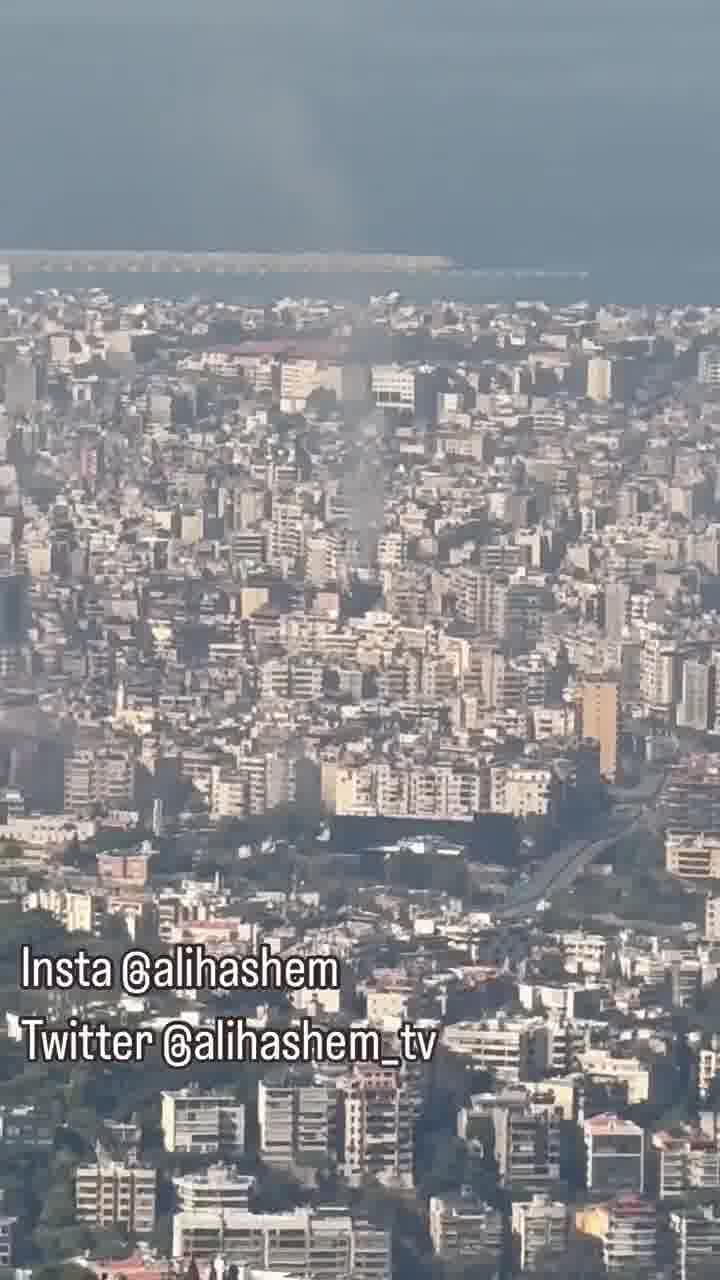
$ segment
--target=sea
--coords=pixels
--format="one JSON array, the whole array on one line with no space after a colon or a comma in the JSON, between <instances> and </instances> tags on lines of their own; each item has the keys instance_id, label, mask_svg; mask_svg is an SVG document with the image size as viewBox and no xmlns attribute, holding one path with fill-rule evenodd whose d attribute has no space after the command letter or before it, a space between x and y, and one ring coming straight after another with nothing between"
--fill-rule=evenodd
<instances>
[{"instance_id":1,"label":"sea","mask_svg":"<svg viewBox=\"0 0 720 1280\"><path fill-rule=\"evenodd\" d=\"M3 248L297 251L312 249L445 255L464 269L447 280L417 277L391 285L418 298L544 297L549 301L720 302L720 75L720 4L713 0L366 0L68 0L0 0L0 262ZM266 278L187 280L187 288L246 298L306 294L361 297L390 288L388 278Z\"/></svg>"}]
</instances>

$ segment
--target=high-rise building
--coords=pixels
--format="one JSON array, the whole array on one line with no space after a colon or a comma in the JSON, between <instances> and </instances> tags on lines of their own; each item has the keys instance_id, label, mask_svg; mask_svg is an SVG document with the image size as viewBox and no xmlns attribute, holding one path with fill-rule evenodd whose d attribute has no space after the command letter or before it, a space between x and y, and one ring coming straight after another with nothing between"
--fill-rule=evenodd
<instances>
[{"instance_id":1,"label":"high-rise building","mask_svg":"<svg viewBox=\"0 0 720 1280\"><path fill-rule=\"evenodd\" d=\"M604 592L604 621L606 634L609 638L616 639L622 638L623 631L627 623L629 614L630 588L628 583L620 581L612 581L605 584Z\"/></svg>"},{"instance_id":2,"label":"high-rise building","mask_svg":"<svg viewBox=\"0 0 720 1280\"><path fill-rule=\"evenodd\" d=\"M101 1156L96 1164L78 1166L75 1175L75 1192L76 1212L79 1219L97 1228L125 1227L131 1233L142 1236L152 1234L155 1226L157 1170L109 1161Z\"/></svg>"},{"instance_id":3,"label":"high-rise building","mask_svg":"<svg viewBox=\"0 0 720 1280\"><path fill-rule=\"evenodd\" d=\"M130 750L120 746L102 745L98 747L78 745L69 752L64 761L64 807L66 812L73 814L89 813L98 808L120 810L131 809L135 793L135 762Z\"/></svg>"},{"instance_id":4,"label":"high-rise building","mask_svg":"<svg viewBox=\"0 0 720 1280\"><path fill-rule=\"evenodd\" d=\"M317 1080L304 1081L287 1077L276 1082L261 1081L258 1088L258 1110L259 1148L263 1161L287 1166L299 1159L310 1157L326 1160L336 1155L336 1122L337 1094L335 1084Z\"/></svg>"},{"instance_id":5,"label":"high-rise building","mask_svg":"<svg viewBox=\"0 0 720 1280\"><path fill-rule=\"evenodd\" d=\"M598 742L600 746L600 769L603 776L609 781L616 781L619 771L620 729L621 724L619 683L615 680L599 679L586 682L581 688L582 718L582 727L583 735Z\"/></svg>"},{"instance_id":6,"label":"high-rise building","mask_svg":"<svg viewBox=\"0 0 720 1280\"><path fill-rule=\"evenodd\" d=\"M4 648L21 645L27 636L29 621L28 586L27 578L21 573L11 571L0 574L0 648Z\"/></svg>"},{"instance_id":7,"label":"high-rise building","mask_svg":"<svg viewBox=\"0 0 720 1280\"><path fill-rule=\"evenodd\" d=\"M641 699L646 714L655 718L670 721L677 698L679 682L679 656L676 641L660 636L649 637L643 646L641 654L640 687Z\"/></svg>"},{"instance_id":8,"label":"high-rise building","mask_svg":"<svg viewBox=\"0 0 720 1280\"><path fill-rule=\"evenodd\" d=\"M9 417L19 417L27 415L31 412L38 400L38 371L35 364L31 359L19 358L5 366L5 408Z\"/></svg>"},{"instance_id":9,"label":"high-rise building","mask_svg":"<svg viewBox=\"0 0 720 1280\"><path fill-rule=\"evenodd\" d=\"M670 832L703 835L720 834L720 770L712 757L692 757L684 764L673 767L662 796L665 825Z\"/></svg>"},{"instance_id":10,"label":"high-rise building","mask_svg":"<svg viewBox=\"0 0 720 1280\"><path fill-rule=\"evenodd\" d=\"M712 942L716 942L720 941L720 897L711 895L705 899L705 922L704 935L707 940Z\"/></svg>"},{"instance_id":11,"label":"high-rise building","mask_svg":"<svg viewBox=\"0 0 720 1280\"><path fill-rule=\"evenodd\" d=\"M368 1176L406 1187L413 1186L415 1102L412 1090L396 1071L357 1065L341 1086L343 1118L342 1145L342 1160L346 1179L356 1184Z\"/></svg>"},{"instance_id":12,"label":"high-rise building","mask_svg":"<svg viewBox=\"0 0 720 1280\"><path fill-rule=\"evenodd\" d=\"M527 1103L519 1107L503 1106L494 1109L492 1118L495 1137L495 1153L501 1184L505 1187L519 1187L532 1191L540 1191L557 1182L560 1174L560 1153L562 1109L541 1104Z\"/></svg>"},{"instance_id":13,"label":"high-rise building","mask_svg":"<svg viewBox=\"0 0 720 1280\"><path fill-rule=\"evenodd\" d=\"M596 1115L585 1121L583 1128L586 1147L586 1184L590 1192L603 1194L621 1192L643 1192L645 1184L645 1135L643 1129L632 1122L613 1115Z\"/></svg>"},{"instance_id":14,"label":"high-rise building","mask_svg":"<svg viewBox=\"0 0 720 1280\"><path fill-rule=\"evenodd\" d=\"M712 727L715 709L716 670L713 664L694 658L689 658L684 661L682 669L682 697L678 708L677 721L679 726L705 733Z\"/></svg>"},{"instance_id":15,"label":"high-rise building","mask_svg":"<svg viewBox=\"0 0 720 1280\"><path fill-rule=\"evenodd\" d=\"M720 1036L714 1034L709 1037L709 1041L698 1051L697 1062L697 1074L698 1092L702 1101L706 1099L716 1077L720 1072Z\"/></svg>"},{"instance_id":16,"label":"high-rise building","mask_svg":"<svg viewBox=\"0 0 720 1280\"><path fill-rule=\"evenodd\" d=\"M588 361L586 391L587 398L596 402L606 402L611 399L613 388L613 369L612 362L606 357L599 356L592 358Z\"/></svg>"}]
</instances>

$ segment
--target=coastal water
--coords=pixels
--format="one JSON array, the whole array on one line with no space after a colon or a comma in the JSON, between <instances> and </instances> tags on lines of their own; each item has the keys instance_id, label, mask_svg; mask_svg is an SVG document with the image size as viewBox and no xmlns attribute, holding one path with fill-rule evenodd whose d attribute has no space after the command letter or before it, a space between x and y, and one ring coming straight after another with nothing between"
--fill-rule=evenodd
<instances>
[{"instance_id":1,"label":"coastal water","mask_svg":"<svg viewBox=\"0 0 720 1280\"><path fill-rule=\"evenodd\" d=\"M16 300L53 287L65 292L101 289L121 301L155 298L182 301L194 298L260 306L284 298L308 298L362 304L393 289L409 300L421 304L450 300L471 305L540 301L552 306L570 305L584 301L599 304L666 306L679 304L720 305L720 266L712 270L696 270L688 265L659 270L652 265L627 267L621 261L589 272L545 272L540 270L459 270L450 272L399 274L305 272L229 275L205 273L83 272L23 272L16 274L10 297Z\"/></svg>"},{"instance_id":2,"label":"coastal water","mask_svg":"<svg viewBox=\"0 0 720 1280\"><path fill-rule=\"evenodd\" d=\"M720 5L710 0L499 0L273 0L39 0L0 0L0 248L7 247L388 251L442 254L476 268L585 268L589 280L455 277L453 288L416 277L413 289L437 296L546 296L559 301L590 295L627 301L720 300L718 121L720 114ZM256 281L262 295L297 291L275 277Z\"/></svg>"}]
</instances>

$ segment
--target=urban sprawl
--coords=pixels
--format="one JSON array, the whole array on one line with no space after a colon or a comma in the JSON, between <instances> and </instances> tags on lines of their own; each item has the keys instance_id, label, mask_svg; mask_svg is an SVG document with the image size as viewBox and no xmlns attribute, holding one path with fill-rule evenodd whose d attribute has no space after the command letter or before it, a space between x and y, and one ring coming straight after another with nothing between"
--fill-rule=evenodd
<instances>
[{"instance_id":1,"label":"urban sprawl","mask_svg":"<svg viewBox=\"0 0 720 1280\"><path fill-rule=\"evenodd\" d=\"M391 292L364 305L286 298L266 306L151 298L130 302L75 282L25 295L5 273L0 333L0 1275L63 1266L111 1280L501 1280L519 1274L540 1280L712 1280L720 1265L720 308L421 304ZM230 1025L298 1044L310 1024L324 1033L376 1035L380 1060L242 1061L191 1052ZM144 1047L141 1062L119 1052L72 1063L26 1052L28 1024L38 1043L72 1044L71 1034ZM308 980L194 983L193 955L212 960L212 972L256 973L259 955ZM179 1026L185 1053L174 1066L155 1047ZM130 950L147 955L133 989L119 981ZM34 980L19 981L19 956L43 958ZM407 1027L432 1054L401 1052Z\"/></svg>"}]
</instances>

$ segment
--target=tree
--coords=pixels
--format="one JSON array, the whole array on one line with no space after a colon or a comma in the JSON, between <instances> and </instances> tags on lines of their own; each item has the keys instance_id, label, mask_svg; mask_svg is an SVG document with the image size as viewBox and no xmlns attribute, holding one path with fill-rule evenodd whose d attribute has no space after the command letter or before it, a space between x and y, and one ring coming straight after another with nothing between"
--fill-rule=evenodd
<instances>
[{"instance_id":1,"label":"tree","mask_svg":"<svg viewBox=\"0 0 720 1280\"><path fill-rule=\"evenodd\" d=\"M53 1264L47 1264L34 1269L32 1273L32 1280L96 1280L95 1272L76 1263L57 1263Z\"/></svg>"}]
</instances>

